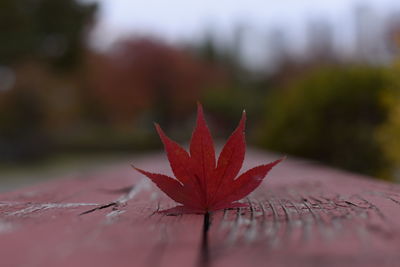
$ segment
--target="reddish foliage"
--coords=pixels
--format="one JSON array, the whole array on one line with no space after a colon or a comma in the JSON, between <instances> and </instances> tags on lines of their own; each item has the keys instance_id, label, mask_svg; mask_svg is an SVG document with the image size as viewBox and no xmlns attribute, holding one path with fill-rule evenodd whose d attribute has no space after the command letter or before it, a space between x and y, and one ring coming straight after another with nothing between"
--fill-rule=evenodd
<instances>
[{"instance_id":1,"label":"reddish foliage","mask_svg":"<svg viewBox=\"0 0 400 267\"><path fill-rule=\"evenodd\" d=\"M258 166L247 171L236 178L243 164L245 152L245 140L244 133L246 117L244 112L237 128L230 137L221 152L217 162L216 161L213 141L209 130L206 124L203 113L202 106L198 104L197 124L192 136L190 147L190 153L186 152L183 148L166 136L157 123L156 128L163 143L173 172L176 179L160 174L152 173L133 167L138 171L152 180L161 190L178 203L182 204L166 211L170 213L203 213L227 208L242 207L247 205L236 201L245 197L258 187L271 168L283 160L282 159L263 165Z\"/></svg>"},{"instance_id":2,"label":"reddish foliage","mask_svg":"<svg viewBox=\"0 0 400 267\"><path fill-rule=\"evenodd\" d=\"M197 99L201 98L202 91L208 88L210 84L214 84L219 78L219 70L203 61L198 59L183 49L177 48L156 40L145 38L137 38L120 41L116 47L106 55L92 55L90 63L91 85L93 89L93 94L96 100L104 109L108 119L118 125L130 125L142 112L152 109L163 123L168 124L172 118L181 118L187 114Z\"/></svg>"}]
</instances>

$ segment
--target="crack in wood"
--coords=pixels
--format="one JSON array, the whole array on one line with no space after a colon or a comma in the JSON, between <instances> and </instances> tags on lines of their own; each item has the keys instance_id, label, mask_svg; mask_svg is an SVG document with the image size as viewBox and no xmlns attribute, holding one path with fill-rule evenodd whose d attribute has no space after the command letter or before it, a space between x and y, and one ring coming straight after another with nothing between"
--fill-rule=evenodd
<instances>
[{"instance_id":1,"label":"crack in wood","mask_svg":"<svg viewBox=\"0 0 400 267\"><path fill-rule=\"evenodd\" d=\"M127 192L121 196L116 200L106 204L100 205L100 206L83 212L78 215L84 215L89 214L93 212L111 207L116 208L126 204L128 201L132 199L144 189L148 189L149 185L147 181L147 180L142 179L138 184L131 186L128 191L125 187L124 192Z\"/></svg>"},{"instance_id":2,"label":"crack in wood","mask_svg":"<svg viewBox=\"0 0 400 267\"><path fill-rule=\"evenodd\" d=\"M67 208L73 208L85 206L88 206L99 205L95 203L45 203L43 204L33 204L25 208L11 212L7 212L6 215L9 216L19 216L24 215L38 211L49 210L47 209Z\"/></svg>"},{"instance_id":3,"label":"crack in wood","mask_svg":"<svg viewBox=\"0 0 400 267\"><path fill-rule=\"evenodd\" d=\"M91 213L95 211L104 209L110 207L116 206L118 205L117 202L110 202L112 203L105 204L83 212L78 215L83 215Z\"/></svg>"}]
</instances>

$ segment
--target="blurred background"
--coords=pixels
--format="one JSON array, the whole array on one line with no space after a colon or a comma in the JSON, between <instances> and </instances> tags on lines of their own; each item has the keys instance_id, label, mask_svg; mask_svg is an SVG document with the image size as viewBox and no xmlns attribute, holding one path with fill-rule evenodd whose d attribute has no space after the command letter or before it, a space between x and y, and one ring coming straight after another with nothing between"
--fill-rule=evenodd
<instances>
[{"instance_id":1,"label":"blurred background","mask_svg":"<svg viewBox=\"0 0 400 267\"><path fill-rule=\"evenodd\" d=\"M400 181L400 60L400 2L396 0L355 1L349 0L283 0L279 1L245 0L232 1L133 0L0 0L0 178L1 190L12 188L18 180L25 184L53 174L86 166L96 166L161 148L161 143L153 128L153 121L158 122L171 137L181 142L188 142L195 120L195 104L198 99L203 103L214 138L222 141L233 131L244 108L248 113L247 142L254 147L310 159L332 166L392 181Z\"/></svg>"}]
</instances>

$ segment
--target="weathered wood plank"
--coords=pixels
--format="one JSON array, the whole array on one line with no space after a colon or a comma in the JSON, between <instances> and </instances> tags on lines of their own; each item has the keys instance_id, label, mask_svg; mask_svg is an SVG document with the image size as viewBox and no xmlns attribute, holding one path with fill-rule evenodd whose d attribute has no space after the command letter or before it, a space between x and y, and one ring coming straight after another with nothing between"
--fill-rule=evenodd
<instances>
[{"instance_id":1,"label":"weathered wood plank","mask_svg":"<svg viewBox=\"0 0 400 267\"><path fill-rule=\"evenodd\" d=\"M300 160L288 159L273 170L261 187L247 199L251 206L247 209L227 210L211 214L211 223L207 236L203 231L203 215L167 216L155 213L158 209L171 207L175 205L142 176L130 169L128 162L96 172L86 173L70 179L60 180L13 192L0 195L0 266L7 266L171 266L352 266L397 266L400 261L400 186L373 180L357 175L324 167ZM136 160L135 165L154 171L170 173L167 162L160 153ZM253 151L247 155L246 165L250 166L272 160L273 156Z\"/></svg>"}]
</instances>

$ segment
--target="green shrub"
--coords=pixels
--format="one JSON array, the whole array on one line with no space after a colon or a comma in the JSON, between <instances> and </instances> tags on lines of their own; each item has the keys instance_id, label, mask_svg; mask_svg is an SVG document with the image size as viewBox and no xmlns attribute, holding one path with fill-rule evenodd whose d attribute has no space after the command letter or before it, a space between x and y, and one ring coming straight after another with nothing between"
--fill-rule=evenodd
<instances>
[{"instance_id":1,"label":"green shrub","mask_svg":"<svg viewBox=\"0 0 400 267\"><path fill-rule=\"evenodd\" d=\"M388 165L382 172L382 176L390 178L395 178L398 182L400 179L400 106L400 61L393 65L389 72L388 79L389 77L389 85L382 91L380 100L386 111L387 115L386 121L378 128L377 133L378 140L382 150L388 159Z\"/></svg>"},{"instance_id":2,"label":"green shrub","mask_svg":"<svg viewBox=\"0 0 400 267\"><path fill-rule=\"evenodd\" d=\"M384 70L380 68L361 66L325 66L308 71L298 79L293 80L283 87L275 89L267 98L265 110L265 119L259 133L259 139L262 146L271 150L287 153L293 155L310 158L335 166L372 175L378 174L386 162L376 137L376 129L385 119L385 110L378 99L382 89L386 87L387 81Z\"/></svg>"}]
</instances>

